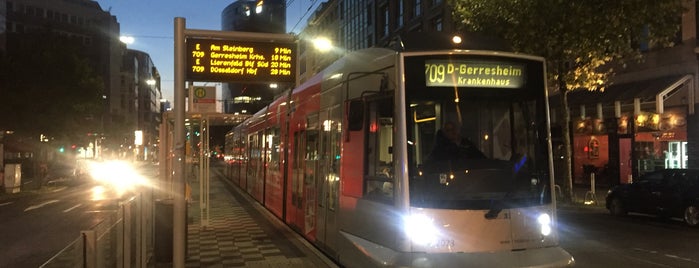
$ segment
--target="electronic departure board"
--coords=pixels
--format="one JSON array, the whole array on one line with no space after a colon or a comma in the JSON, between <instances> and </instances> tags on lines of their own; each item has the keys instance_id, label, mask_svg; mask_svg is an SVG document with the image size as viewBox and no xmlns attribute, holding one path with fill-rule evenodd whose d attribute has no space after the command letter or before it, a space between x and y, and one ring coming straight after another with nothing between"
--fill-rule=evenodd
<instances>
[{"instance_id":1,"label":"electronic departure board","mask_svg":"<svg viewBox=\"0 0 699 268\"><path fill-rule=\"evenodd\" d=\"M296 79L296 43L290 42L263 42L186 38L187 55L186 80L193 81L238 82L261 83L294 83Z\"/></svg>"}]
</instances>

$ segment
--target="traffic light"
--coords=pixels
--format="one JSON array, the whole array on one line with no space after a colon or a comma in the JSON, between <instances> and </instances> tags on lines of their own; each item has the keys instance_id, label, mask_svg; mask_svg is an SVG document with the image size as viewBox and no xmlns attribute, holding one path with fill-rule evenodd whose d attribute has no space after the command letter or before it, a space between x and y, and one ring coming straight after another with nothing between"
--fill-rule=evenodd
<instances>
[{"instance_id":1,"label":"traffic light","mask_svg":"<svg viewBox=\"0 0 699 268\"><path fill-rule=\"evenodd\" d=\"M64 146L60 146L58 149L58 152L63 153L65 152L65 147Z\"/></svg>"}]
</instances>

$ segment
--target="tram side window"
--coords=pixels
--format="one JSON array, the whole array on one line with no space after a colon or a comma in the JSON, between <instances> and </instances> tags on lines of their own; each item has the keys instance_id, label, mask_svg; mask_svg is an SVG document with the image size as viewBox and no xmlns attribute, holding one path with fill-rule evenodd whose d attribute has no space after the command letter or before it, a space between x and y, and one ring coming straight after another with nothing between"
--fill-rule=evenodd
<instances>
[{"instance_id":1,"label":"tram side window","mask_svg":"<svg viewBox=\"0 0 699 268\"><path fill-rule=\"evenodd\" d=\"M269 163L269 167L273 170L278 170L280 162L280 150L279 152L280 147L279 128L267 129L267 137L266 142L268 143L267 147L267 152L269 155L267 159Z\"/></svg>"},{"instance_id":2,"label":"tram side window","mask_svg":"<svg viewBox=\"0 0 699 268\"><path fill-rule=\"evenodd\" d=\"M255 145L257 145L257 137L255 134L251 134L248 138L249 139L248 146L248 154L247 177L250 178L254 178L256 174L255 175L257 163L256 159L258 158L259 152L259 147Z\"/></svg>"},{"instance_id":3,"label":"tram side window","mask_svg":"<svg viewBox=\"0 0 699 268\"><path fill-rule=\"evenodd\" d=\"M367 167L365 177L365 197L381 201L390 202L393 198L393 190L394 186L393 175L393 155L392 151L393 139L393 106L391 98L385 98L374 102L370 102L368 106L368 125L365 129L368 131L367 135L366 150L367 156L366 161Z\"/></svg>"},{"instance_id":4,"label":"tram side window","mask_svg":"<svg viewBox=\"0 0 699 268\"><path fill-rule=\"evenodd\" d=\"M320 147L320 159L319 174L324 174L325 177L323 181L327 184L322 191L328 191L321 194L325 197L325 201L329 210L335 210L339 197L340 188L339 177L339 170L341 131L341 127L340 123L342 118L342 113L338 105L327 110L327 115L325 111L321 111L320 118L321 123L320 128L322 129L319 143Z\"/></svg>"}]
</instances>

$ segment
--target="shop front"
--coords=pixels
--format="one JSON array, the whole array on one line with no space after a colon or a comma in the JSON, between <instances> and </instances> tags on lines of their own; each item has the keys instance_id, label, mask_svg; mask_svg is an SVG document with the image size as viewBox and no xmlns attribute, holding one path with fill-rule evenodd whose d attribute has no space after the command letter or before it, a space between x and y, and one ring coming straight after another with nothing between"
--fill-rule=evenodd
<instances>
[{"instance_id":1,"label":"shop front","mask_svg":"<svg viewBox=\"0 0 699 268\"><path fill-rule=\"evenodd\" d=\"M692 75L661 78L613 86L604 92L577 92L570 95L571 122L573 161L573 176L575 184L590 185L593 173L596 185L613 185L632 182L635 177L651 171L667 168L688 168L688 136L687 117L694 113Z\"/></svg>"}]
</instances>

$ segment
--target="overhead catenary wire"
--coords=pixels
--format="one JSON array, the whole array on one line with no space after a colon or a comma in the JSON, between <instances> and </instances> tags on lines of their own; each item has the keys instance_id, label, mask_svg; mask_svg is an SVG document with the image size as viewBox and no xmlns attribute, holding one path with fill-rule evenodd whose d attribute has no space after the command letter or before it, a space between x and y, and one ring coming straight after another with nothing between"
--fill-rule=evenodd
<instances>
[{"instance_id":1,"label":"overhead catenary wire","mask_svg":"<svg viewBox=\"0 0 699 268\"><path fill-rule=\"evenodd\" d=\"M310 4L306 11L305 12L298 20L294 26L289 32L294 32L294 31L296 28L298 26L314 7L318 1L316 0L310 0ZM293 4L293 0L291 0L287 2L287 8L292 2Z\"/></svg>"}]
</instances>

